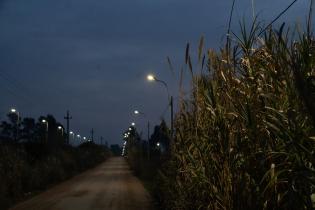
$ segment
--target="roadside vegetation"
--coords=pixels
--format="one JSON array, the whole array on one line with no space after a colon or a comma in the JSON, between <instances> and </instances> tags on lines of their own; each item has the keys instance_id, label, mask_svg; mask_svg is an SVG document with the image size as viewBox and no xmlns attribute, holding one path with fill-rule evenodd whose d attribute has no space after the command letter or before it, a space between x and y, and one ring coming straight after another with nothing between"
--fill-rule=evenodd
<instances>
[{"instance_id":1,"label":"roadside vegetation","mask_svg":"<svg viewBox=\"0 0 315 210\"><path fill-rule=\"evenodd\" d=\"M199 50L201 71L198 75L193 70L188 45L187 49L186 62L191 72L191 96L187 98L182 97L176 123L176 136L172 145L172 157L167 168L163 170L160 191L162 206L166 209L297 209L313 209L311 196L315 191L315 172L314 168L315 136L315 45L313 33L309 30L290 36L293 32L283 24L278 30L271 27L265 28L256 22L249 29L243 24L240 37L236 35L228 39L226 47L218 52L207 50L206 54L202 56L202 43Z\"/></svg>"},{"instance_id":2,"label":"roadside vegetation","mask_svg":"<svg viewBox=\"0 0 315 210\"><path fill-rule=\"evenodd\" d=\"M126 144L125 155L130 166L136 176L140 178L146 189L155 197L156 197L155 193L159 192L159 188L157 180L161 169L165 163L169 160L169 156L170 131L163 119L159 125L155 126L153 133L150 137L149 142L146 140L142 140L140 135L135 127L131 127L132 130L125 131L131 133L125 139ZM158 209L159 204L155 198L156 202L155 203Z\"/></svg>"},{"instance_id":3,"label":"roadside vegetation","mask_svg":"<svg viewBox=\"0 0 315 210\"><path fill-rule=\"evenodd\" d=\"M76 147L66 144L66 139L57 129L60 124L50 115L45 118L48 122L50 126L50 130L47 136L45 132L46 128L42 121L43 117L39 118L38 122L31 118L21 119L18 120L18 115L11 113L8 115L9 121L3 121L1 125L0 150L0 209L6 209L13 205L17 202L30 197L48 188L57 183L65 180L77 174L95 166L103 161L111 155L110 150L106 147L97 145L92 142L86 142Z\"/></svg>"},{"instance_id":4,"label":"roadside vegetation","mask_svg":"<svg viewBox=\"0 0 315 210\"><path fill-rule=\"evenodd\" d=\"M225 45L218 51L204 48L204 38L200 40L197 62L192 61L189 45L187 45L185 62L190 73L191 88L187 96L181 88L180 94L179 111L176 115L175 136L171 142L170 153L159 169L155 169L154 188L153 193L161 209L209 209L214 210L273 209L290 210L314 209L315 177L315 38L312 30L311 11L304 31L297 26L295 30L283 24L276 28L271 25L265 26L256 21L249 27L244 23L241 24L241 34L234 34L230 31Z\"/></svg>"}]
</instances>

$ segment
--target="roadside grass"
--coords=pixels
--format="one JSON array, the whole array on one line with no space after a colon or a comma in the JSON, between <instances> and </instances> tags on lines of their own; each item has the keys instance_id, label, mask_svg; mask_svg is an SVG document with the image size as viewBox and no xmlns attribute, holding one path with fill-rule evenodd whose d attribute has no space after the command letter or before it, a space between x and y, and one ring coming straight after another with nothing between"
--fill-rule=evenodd
<instances>
[{"instance_id":1,"label":"roadside grass","mask_svg":"<svg viewBox=\"0 0 315 210\"><path fill-rule=\"evenodd\" d=\"M159 178L160 182L156 193L159 197L160 206L164 209L209 209L213 210L271 209L289 210L294 209L314 209L313 202L315 190L315 79L315 38L309 27L305 32L297 32L284 25L276 29L271 26L267 28L256 21L249 27L241 23L241 35L229 35L226 45L218 51L204 49L204 39L200 39L197 62L193 62L188 44L186 50L185 62L190 73L191 88L188 94L184 95L181 89L180 111L176 115L176 136L172 144L171 159L166 167L162 168ZM312 26L310 18L307 26Z\"/></svg>"}]
</instances>

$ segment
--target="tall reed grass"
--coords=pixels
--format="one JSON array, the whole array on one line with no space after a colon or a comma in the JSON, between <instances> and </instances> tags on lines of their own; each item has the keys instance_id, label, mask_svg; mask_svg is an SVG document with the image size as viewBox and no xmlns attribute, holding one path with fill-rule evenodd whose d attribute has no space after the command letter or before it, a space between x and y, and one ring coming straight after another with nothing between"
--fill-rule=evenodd
<instances>
[{"instance_id":1,"label":"tall reed grass","mask_svg":"<svg viewBox=\"0 0 315 210\"><path fill-rule=\"evenodd\" d=\"M215 210L272 209L314 209L311 196L315 191L315 41L311 30L295 34L283 25L278 29L263 27L256 21L249 29L242 23L240 36L234 34L227 42L227 46L218 52L211 50L203 51L203 38L200 43L198 55L200 74L193 67L190 54L189 45L186 51L186 63L191 73L191 89L189 98L182 97L180 108L176 121L176 134L172 147L172 157L168 165L161 173L159 184L159 198L164 209L211 209Z\"/></svg>"}]
</instances>

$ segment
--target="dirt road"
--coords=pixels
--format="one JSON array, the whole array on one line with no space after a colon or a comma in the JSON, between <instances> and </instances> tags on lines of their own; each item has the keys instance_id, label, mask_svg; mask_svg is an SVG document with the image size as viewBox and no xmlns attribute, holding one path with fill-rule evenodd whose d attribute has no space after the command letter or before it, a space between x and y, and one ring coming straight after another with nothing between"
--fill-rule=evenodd
<instances>
[{"instance_id":1,"label":"dirt road","mask_svg":"<svg viewBox=\"0 0 315 210\"><path fill-rule=\"evenodd\" d=\"M63 183L31 199L12 208L11 210L102 210L147 210L152 209L149 195L139 180L133 176L124 158L112 158L101 165L94 169L90 170Z\"/></svg>"}]
</instances>

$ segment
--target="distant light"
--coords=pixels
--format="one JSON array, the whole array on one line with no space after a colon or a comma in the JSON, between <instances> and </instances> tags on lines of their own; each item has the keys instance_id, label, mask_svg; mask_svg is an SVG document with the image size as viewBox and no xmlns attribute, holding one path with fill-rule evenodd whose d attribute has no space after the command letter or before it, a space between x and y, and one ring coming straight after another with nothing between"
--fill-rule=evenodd
<instances>
[{"instance_id":1,"label":"distant light","mask_svg":"<svg viewBox=\"0 0 315 210\"><path fill-rule=\"evenodd\" d=\"M129 131L133 130L131 129L133 128L129 128Z\"/></svg>"},{"instance_id":2,"label":"distant light","mask_svg":"<svg viewBox=\"0 0 315 210\"><path fill-rule=\"evenodd\" d=\"M84 140L86 140L86 137L83 137Z\"/></svg>"},{"instance_id":3,"label":"distant light","mask_svg":"<svg viewBox=\"0 0 315 210\"><path fill-rule=\"evenodd\" d=\"M58 129L61 130L63 128L60 126L58 126Z\"/></svg>"},{"instance_id":4,"label":"distant light","mask_svg":"<svg viewBox=\"0 0 315 210\"><path fill-rule=\"evenodd\" d=\"M137 125L133 122L130 124L133 126Z\"/></svg>"},{"instance_id":5,"label":"distant light","mask_svg":"<svg viewBox=\"0 0 315 210\"><path fill-rule=\"evenodd\" d=\"M139 114L139 112L140 111L136 110L135 109L134 114Z\"/></svg>"},{"instance_id":6,"label":"distant light","mask_svg":"<svg viewBox=\"0 0 315 210\"><path fill-rule=\"evenodd\" d=\"M16 113L18 111L14 108L13 107L10 111L13 113Z\"/></svg>"},{"instance_id":7,"label":"distant light","mask_svg":"<svg viewBox=\"0 0 315 210\"><path fill-rule=\"evenodd\" d=\"M70 131L70 134L73 135L75 133L72 131Z\"/></svg>"},{"instance_id":8,"label":"distant light","mask_svg":"<svg viewBox=\"0 0 315 210\"><path fill-rule=\"evenodd\" d=\"M160 145L159 141L156 145L159 147Z\"/></svg>"},{"instance_id":9,"label":"distant light","mask_svg":"<svg viewBox=\"0 0 315 210\"><path fill-rule=\"evenodd\" d=\"M155 81L155 79L154 75L150 74L147 76L147 80L150 81Z\"/></svg>"},{"instance_id":10,"label":"distant light","mask_svg":"<svg viewBox=\"0 0 315 210\"><path fill-rule=\"evenodd\" d=\"M78 133L77 137L80 138L81 137Z\"/></svg>"},{"instance_id":11,"label":"distant light","mask_svg":"<svg viewBox=\"0 0 315 210\"><path fill-rule=\"evenodd\" d=\"M44 118L42 121L42 123L46 123L47 122Z\"/></svg>"}]
</instances>

